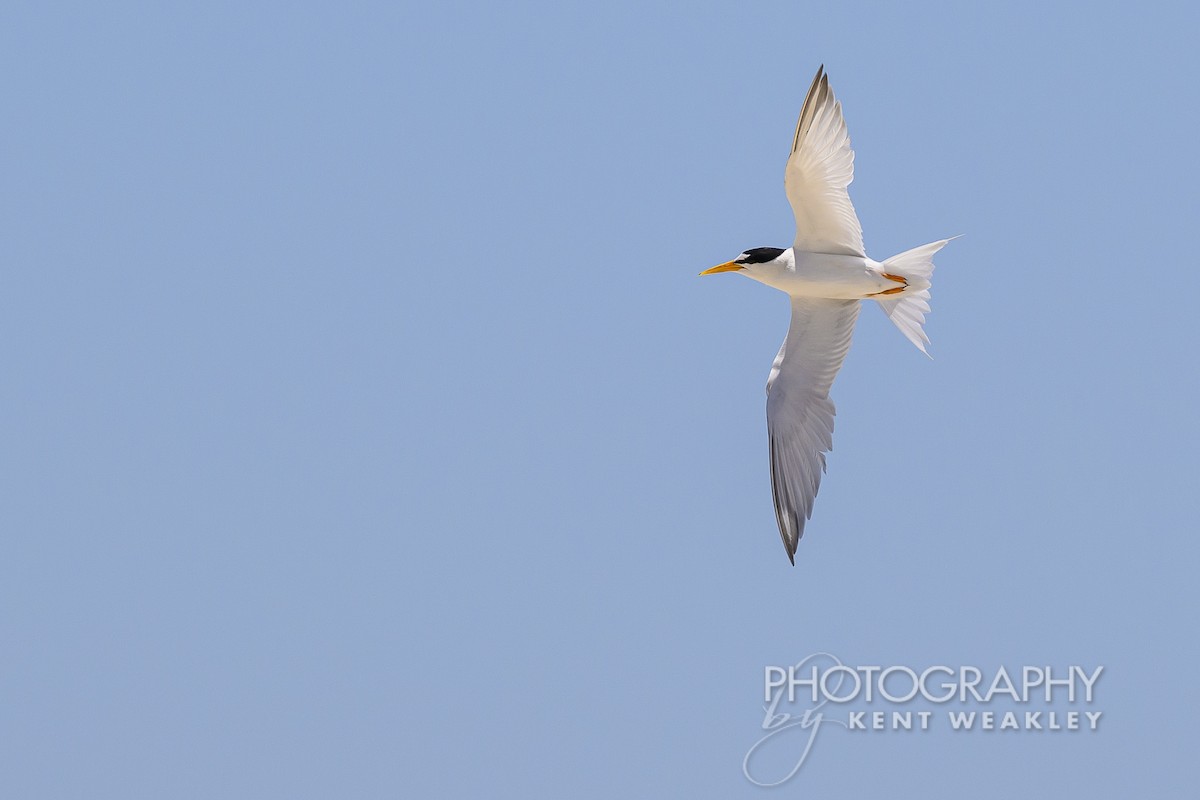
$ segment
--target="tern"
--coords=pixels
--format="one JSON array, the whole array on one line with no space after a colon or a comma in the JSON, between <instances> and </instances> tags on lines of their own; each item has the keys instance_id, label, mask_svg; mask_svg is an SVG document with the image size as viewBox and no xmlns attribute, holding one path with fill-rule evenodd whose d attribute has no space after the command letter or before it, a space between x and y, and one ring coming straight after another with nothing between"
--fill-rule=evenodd
<instances>
[{"instance_id":1,"label":"tern","mask_svg":"<svg viewBox=\"0 0 1200 800\"><path fill-rule=\"evenodd\" d=\"M802 107L785 170L785 190L796 219L796 237L791 248L757 247L745 251L733 260L704 271L701 276L733 271L789 294L792 310L790 328L771 368L766 389L771 485L780 535L792 565L826 467L825 454L832 449L835 407L828 393L849 349L862 300L874 300L907 338L925 354L929 340L923 328L929 304L934 255L956 236L924 245L879 262L866 256L861 227L847 190L853 179L853 152L842 113L822 65L817 72Z\"/></svg>"}]
</instances>

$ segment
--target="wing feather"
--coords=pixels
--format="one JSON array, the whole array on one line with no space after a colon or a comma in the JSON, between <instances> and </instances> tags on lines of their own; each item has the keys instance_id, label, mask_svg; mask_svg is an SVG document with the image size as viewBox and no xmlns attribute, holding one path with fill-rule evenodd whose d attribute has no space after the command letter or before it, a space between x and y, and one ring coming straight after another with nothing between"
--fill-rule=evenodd
<instances>
[{"instance_id":1,"label":"wing feather","mask_svg":"<svg viewBox=\"0 0 1200 800\"><path fill-rule=\"evenodd\" d=\"M818 71L806 97L798 122L785 172L785 189L795 217L797 232L794 244L797 251L864 256L861 226L846 189L853 180L853 152L840 105L834 95L822 66Z\"/></svg>"},{"instance_id":2,"label":"wing feather","mask_svg":"<svg viewBox=\"0 0 1200 800\"><path fill-rule=\"evenodd\" d=\"M860 301L794 297L792 301L792 319L788 334L775 360L767 386L767 412L772 489L780 533L791 563L806 523L811 516L814 502L825 467L825 453L832 449L835 409L828 393L849 349L860 306Z\"/></svg>"}]
</instances>

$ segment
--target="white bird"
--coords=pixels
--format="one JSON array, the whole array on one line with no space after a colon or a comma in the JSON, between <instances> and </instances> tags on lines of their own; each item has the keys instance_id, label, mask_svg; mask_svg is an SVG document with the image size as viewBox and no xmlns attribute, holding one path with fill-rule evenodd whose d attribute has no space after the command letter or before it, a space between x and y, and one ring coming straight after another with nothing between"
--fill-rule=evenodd
<instances>
[{"instance_id":1,"label":"white bird","mask_svg":"<svg viewBox=\"0 0 1200 800\"><path fill-rule=\"evenodd\" d=\"M787 336L774 361L767 384L767 415L772 489L779 530L790 561L794 566L797 546L810 517L825 465L825 453L832 449L835 408L829 396L830 387L846 356L862 300L873 299L911 342L924 352L929 341L922 327L929 307L933 257L950 239L930 243L877 263L865 255L861 226L846 189L853 179L853 153L841 110L822 67L817 72L802 107L785 172L785 189L796 220L796 237L792 248L757 247L743 252L735 259L704 271L701 275L734 271L789 294L793 312Z\"/></svg>"}]
</instances>

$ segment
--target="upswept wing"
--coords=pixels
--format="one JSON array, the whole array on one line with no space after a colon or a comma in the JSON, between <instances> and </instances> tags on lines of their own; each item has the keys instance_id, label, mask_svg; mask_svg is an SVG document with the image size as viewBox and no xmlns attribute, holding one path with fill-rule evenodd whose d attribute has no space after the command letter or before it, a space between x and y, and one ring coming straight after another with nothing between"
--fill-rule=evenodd
<instances>
[{"instance_id":1,"label":"upswept wing","mask_svg":"<svg viewBox=\"0 0 1200 800\"><path fill-rule=\"evenodd\" d=\"M835 408L828 393L848 351L860 306L860 301L793 297L791 323L786 339L775 360L767 386L767 411L772 489L780 533L789 558L792 562L806 522L811 516L813 505L825 467L825 453L831 450Z\"/></svg>"},{"instance_id":2,"label":"upswept wing","mask_svg":"<svg viewBox=\"0 0 1200 800\"><path fill-rule=\"evenodd\" d=\"M846 189L853 179L853 152L841 109L830 87L822 66L818 71L802 107L785 173L785 189L796 220L797 233L794 245L797 251L863 256L864 252L861 226Z\"/></svg>"}]
</instances>

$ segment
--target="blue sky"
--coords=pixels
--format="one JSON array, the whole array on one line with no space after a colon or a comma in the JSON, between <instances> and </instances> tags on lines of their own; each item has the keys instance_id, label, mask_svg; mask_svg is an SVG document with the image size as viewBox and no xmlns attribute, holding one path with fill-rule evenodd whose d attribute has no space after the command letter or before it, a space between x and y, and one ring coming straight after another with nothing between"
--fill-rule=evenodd
<instances>
[{"instance_id":1,"label":"blue sky","mask_svg":"<svg viewBox=\"0 0 1200 800\"><path fill-rule=\"evenodd\" d=\"M739 796L762 793L742 777L742 756L760 734L763 669L827 650L849 664L1103 665L1096 734L827 734L780 796L1171 795L1193 781L1196 639L1197 381L1192 281L1197 172L1196 13L1173 5L750 4L362 4L8 4L0 14L5 109L0 225L0 467L2 480L0 773L11 797ZM777 538L767 473L763 383L788 321L784 297L740 277L695 275L749 247L791 243L781 169L803 93L822 62L843 104L857 155L853 197L873 257L962 233L937 259L929 362L869 307L833 393L839 412L830 469L793 569Z\"/></svg>"}]
</instances>

